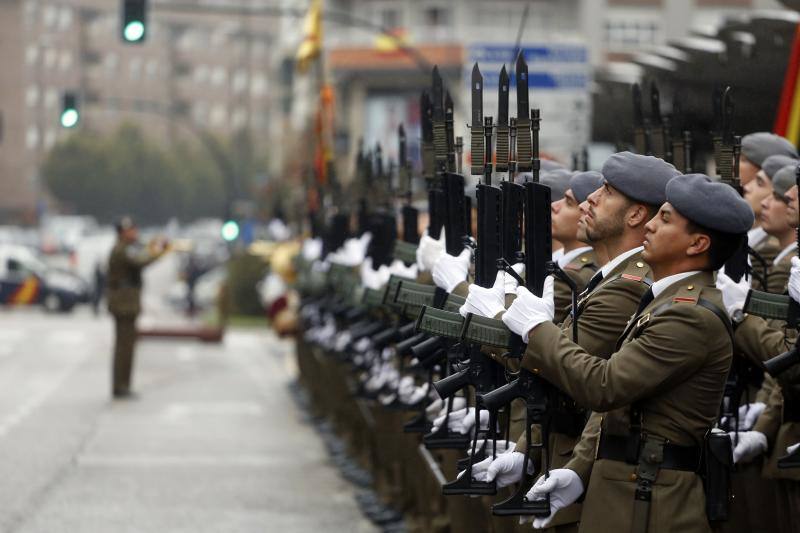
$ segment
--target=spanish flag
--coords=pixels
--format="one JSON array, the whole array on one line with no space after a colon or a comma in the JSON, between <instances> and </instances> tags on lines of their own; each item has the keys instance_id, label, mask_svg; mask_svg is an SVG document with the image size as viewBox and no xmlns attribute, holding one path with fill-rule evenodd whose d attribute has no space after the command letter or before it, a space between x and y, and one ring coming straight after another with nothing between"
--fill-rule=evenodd
<instances>
[{"instance_id":1,"label":"spanish flag","mask_svg":"<svg viewBox=\"0 0 800 533\"><path fill-rule=\"evenodd\" d=\"M796 146L800 146L800 24L798 24L793 43L787 68L778 111L774 127L774 132L785 137Z\"/></svg>"},{"instance_id":2,"label":"spanish flag","mask_svg":"<svg viewBox=\"0 0 800 533\"><path fill-rule=\"evenodd\" d=\"M300 45L296 57L298 70L303 71L307 70L312 60L319 56L322 48L322 0L313 0L304 21L304 39Z\"/></svg>"}]
</instances>

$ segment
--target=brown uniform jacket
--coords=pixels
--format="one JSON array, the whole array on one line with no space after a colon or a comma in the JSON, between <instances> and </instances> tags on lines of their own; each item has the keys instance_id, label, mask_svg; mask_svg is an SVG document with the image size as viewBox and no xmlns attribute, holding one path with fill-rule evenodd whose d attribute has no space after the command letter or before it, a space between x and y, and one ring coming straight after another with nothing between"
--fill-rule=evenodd
<instances>
[{"instance_id":1,"label":"brown uniform jacket","mask_svg":"<svg viewBox=\"0 0 800 533\"><path fill-rule=\"evenodd\" d=\"M593 355L606 359L614 353L617 340L622 333L629 318L636 310L643 294L647 291L652 273L649 267L641 258L641 253L637 253L621 263L609 272L590 294L583 295L578 304L579 317L578 322L578 345ZM550 468L562 468L570 458L580 438L556 432L552 432L549 447L551 451ZM581 504L575 504L560 511L553 521L553 525L560 525L577 522L581 515ZM573 319L569 315L559 328L569 341L573 341ZM527 444L524 434L517 441L516 451L524 451ZM531 438L538 438L538 428L534 428Z\"/></svg>"},{"instance_id":2,"label":"brown uniform jacket","mask_svg":"<svg viewBox=\"0 0 800 533\"><path fill-rule=\"evenodd\" d=\"M620 348L608 360L593 356L572 342L554 325L547 323L537 326L531 335L523 363L524 367L539 374L594 411L603 413L603 431L624 436L629 432L628 407L635 402L642 411L643 432L660 436L677 445L699 446L716 420L732 355L732 343L725 325L718 315L696 303L700 297L724 311L721 295L714 286L713 273L701 272L670 285L647 306L624 335ZM581 531L630 531L636 485L632 477L636 466L611 460L574 457L566 466L579 474L587 488L581 519ZM703 532L710 531L705 514L705 499L700 478L693 472L661 469L655 483L648 531ZM592 423L587 426L582 439L596 438L598 415L594 415Z\"/></svg>"},{"instance_id":3,"label":"brown uniform jacket","mask_svg":"<svg viewBox=\"0 0 800 533\"><path fill-rule=\"evenodd\" d=\"M108 308L112 315L134 317L140 313L141 307L142 270L148 265L160 257L160 254L152 254L144 247L138 244L128 244L118 241L110 253L107 282Z\"/></svg>"},{"instance_id":4,"label":"brown uniform jacket","mask_svg":"<svg viewBox=\"0 0 800 533\"><path fill-rule=\"evenodd\" d=\"M582 293L591 278L598 269L597 258L593 250L590 250L577 257L563 268L564 272L569 276L576 285L578 294ZM569 314L572 301L572 291L566 282L557 278L554 282L554 295L555 311L554 322L558 324L562 322Z\"/></svg>"}]
</instances>

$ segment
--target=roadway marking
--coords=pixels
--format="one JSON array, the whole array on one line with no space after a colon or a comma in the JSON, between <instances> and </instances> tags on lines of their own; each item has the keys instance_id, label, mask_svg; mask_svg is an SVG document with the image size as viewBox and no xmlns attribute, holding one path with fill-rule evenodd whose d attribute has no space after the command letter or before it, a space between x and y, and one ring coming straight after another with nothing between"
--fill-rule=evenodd
<instances>
[{"instance_id":1,"label":"roadway marking","mask_svg":"<svg viewBox=\"0 0 800 533\"><path fill-rule=\"evenodd\" d=\"M158 466L216 466L227 467L231 466L254 467L267 467L274 468L275 466L286 465L286 458L278 454L246 454L234 453L229 455L195 454L166 455L138 454L105 455L93 454L82 455L77 458L77 463L82 466L112 467L117 466L145 467Z\"/></svg>"}]
</instances>

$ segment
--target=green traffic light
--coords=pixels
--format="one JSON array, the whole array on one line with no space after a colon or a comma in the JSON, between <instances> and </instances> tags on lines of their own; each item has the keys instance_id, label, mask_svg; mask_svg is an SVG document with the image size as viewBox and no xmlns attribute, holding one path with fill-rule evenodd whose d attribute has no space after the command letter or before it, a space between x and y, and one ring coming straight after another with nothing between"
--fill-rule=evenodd
<instances>
[{"instance_id":1,"label":"green traffic light","mask_svg":"<svg viewBox=\"0 0 800 533\"><path fill-rule=\"evenodd\" d=\"M79 112L75 109L66 109L61 116L61 123L64 128L71 128L75 126L78 122L79 118Z\"/></svg>"},{"instance_id":2,"label":"green traffic light","mask_svg":"<svg viewBox=\"0 0 800 533\"><path fill-rule=\"evenodd\" d=\"M142 21L135 20L128 23L125 27L123 33L125 40L129 42L135 42L141 40L144 35L145 31L145 27Z\"/></svg>"},{"instance_id":3,"label":"green traffic light","mask_svg":"<svg viewBox=\"0 0 800 533\"><path fill-rule=\"evenodd\" d=\"M237 222L232 220L227 220L223 225L221 231L222 236L224 240L229 241L233 241L237 239L239 234L239 226Z\"/></svg>"}]
</instances>

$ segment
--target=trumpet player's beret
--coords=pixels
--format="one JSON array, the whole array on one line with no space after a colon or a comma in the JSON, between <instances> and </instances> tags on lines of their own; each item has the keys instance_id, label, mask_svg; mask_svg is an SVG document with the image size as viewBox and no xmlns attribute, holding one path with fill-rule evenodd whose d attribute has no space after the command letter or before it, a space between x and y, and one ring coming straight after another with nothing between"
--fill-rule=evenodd
<instances>
[{"instance_id":1,"label":"trumpet player's beret","mask_svg":"<svg viewBox=\"0 0 800 533\"><path fill-rule=\"evenodd\" d=\"M776 155L785 155L790 157L797 158L798 154L796 147L784 137L768 132L756 132L744 136L742 139L742 153L748 160L757 166L762 168L765 161L769 156Z\"/></svg>"},{"instance_id":2,"label":"trumpet player's beret","mask_svg":"<svg viewBox=\"0 0 800 533\"><path fill-rule=\"evenodd\" d=\"M614 154L608 158L604 164L601 172L606 182L636 202L659 206L665 202L665 191L668 181L681 174L674 166L659 158L631 153L626 151Z\"/></svg>"},{"instance_id":3,"label":"trumpet player's beret","mask_svg":"<svg viewBox=\"0 0 800 533\"><path fill-rule=\"evenodd\" d=\"M584 202L590 194L602 186L604 179L603 175L597 171L583 171L574 173L570 179L569 183L569 187L572 191L576 199L579 203Z\"/></svg>"},{"instance_id":4,"label":"trumpet player's beret","mask_svg":"<svg viewBox=\"0 0 800 533\"><path fill-rule=\"evenodd\" d=\"M752 227L754 220L754 214L750 206L733 187L719 182L714 182L707 176L703 174L689 174L676 177L667 184L666 191L666 200L682 215L696 224L709 229L731 234L739 234L746 233Z\"/></svg>"}]
</instances>

